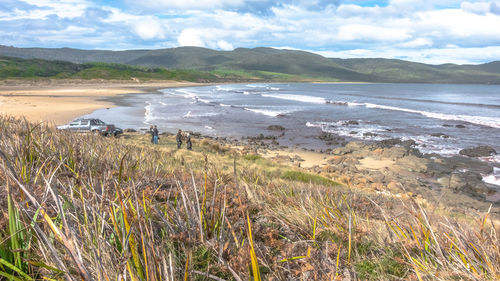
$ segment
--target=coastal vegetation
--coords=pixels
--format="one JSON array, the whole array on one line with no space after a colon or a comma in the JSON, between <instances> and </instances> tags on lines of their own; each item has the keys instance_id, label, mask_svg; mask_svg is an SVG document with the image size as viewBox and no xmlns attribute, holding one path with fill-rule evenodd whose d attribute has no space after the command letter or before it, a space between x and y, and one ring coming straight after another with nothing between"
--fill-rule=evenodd
<instances>
[{"instance_id":1,"label":"coastal vegetation","mask_svg":"<svg viewBox=\"0 0 500 281\"><path fill-rule=\"evenodd\" d=\"M88 80L93 79L116 80L126 80L137 79L145 81L150 80L173 80L196 81L210 81L219 79L215 75L207 72L192 70L169 70L162 68L150 68L120 64L106 63L88 63L78 64L62 61L50 61L38 59L31 59L5 58L0 58L0 79L83 79Z\"/></svg>"},{"instance_id":2,"label":"coastal vegetation","mask_svg":"<svg viewBox=\"0 0 500 281\"><path fill-rule=\"evenodd\" d=\"M355 188L325 172L316 173L267 160L252 151L238 150L208 138L194 140L195 151L177 150L172 136L161 136L161 145L151 145L148 135L126 134L119 138L105 138L97 135L61 132L43 123L37 124L4 116L0 118L0 260L0 276L12 280L330 280L496 280L500 277L500 231L498 221L489 213L469 213L455 216L405 194L386 194Z\"/></svg>"},{"instance_id":3,"label":"coastal vegetation","mask_svg":"<svg viewBox=\"0 0 500 281\"><path fill-rule=\"evenodd\" d=\"M0 79L65 79L102 80L132 80L141 81L164 80L201 82L248 81L311 81L314 79L303 76L269 72L263 71L252 71L234 70L222 68L210 71L187 69L170 70L165 68L157 67L149 67L110 63L92 62L79 64L62 61L50 61L39 59L24 59L4 57L0 57Z\"/></svg>"},{"instance_id":4,"label":"coastal vegetation","mask_svg":"<svg viewBox=\"0 0 500 281\"><path fill-rule=\"evenodd\" d=\"M68 77L88 79L129 79L133 77L141 79L167 79L193 81L301 81L354 82L413 83L461 83L500 84L500 62L496 61L477 65L463 65L449 64L433 65L394 59L371 58L351 59L328 58L315 54L302 51L267 48L238 48L232 51L219 51L196 47L186 47L152 50L107 51L101 50L82 50L67 48L52 49L36 48L14 48L0 45L0 56L4 56L2 61L8 61L14 58L29 59L28 64L45 64L44 71L37 72L31 67L26 67L28 72L5 71L0 78L23 77L48 77L63 78ZM53 71L62 66L60 74ZM30 59L38 59L50 61L32 61ZM62 61L75 63L65 65ZM20 61L13 61L18 64L24 64ZM46 64L55 64L50 67Z\"/></svg>"}]
</instances>

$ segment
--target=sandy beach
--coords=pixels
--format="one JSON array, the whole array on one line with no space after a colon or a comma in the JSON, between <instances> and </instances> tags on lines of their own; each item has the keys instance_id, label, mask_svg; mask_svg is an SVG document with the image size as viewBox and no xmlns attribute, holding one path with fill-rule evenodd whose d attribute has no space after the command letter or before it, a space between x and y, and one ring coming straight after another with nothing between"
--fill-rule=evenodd
<instances>
[{"instance_id":1,"label":"sandy beach","mask_svg":"<svg viewBox=\"0 0 500 281\"><path fill-rule=\"evenodd\" d=\"M14 81L3 81L0 85L0 114L18 117L24 117L30 121L35 122L48 122L57 125L67 123L75 118L92 112L98 109L114 107L113 103L102 100L104 98L133 93L142 93L151 92L157 89L164 88L185 87L202 85L198 83L171 81L157 81L153 82L137 83L118 81L84 81L80 80L58 81L54 81L50 80L38 82L26 81Z\"/></svg>"}]
</instances>

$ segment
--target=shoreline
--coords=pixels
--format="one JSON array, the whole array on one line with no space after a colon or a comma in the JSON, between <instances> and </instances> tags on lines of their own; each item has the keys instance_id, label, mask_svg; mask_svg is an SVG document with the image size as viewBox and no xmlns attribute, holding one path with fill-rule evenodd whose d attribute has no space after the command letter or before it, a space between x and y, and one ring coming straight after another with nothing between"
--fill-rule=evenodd
<instances>
[{"instance_id":1,"label":"shoreline","mask_svg":"<svg viewBox=\"0 0 500 281\"><path fill-rule=\"evenodd\" d=\"M0 82L0 114L4 115L8 115L20 118L25 118L29 121L34 122L46 122L56 125L61 125L83 115L89 114L98 109L117 107L116 103L106 99L121 95L132 94L150 93L163 88L174 88L212 85L209 83L202 83L171 81L137 82L123 81L81 80L65 80L61 81L55 80L34 81L14 80L5 80Z\"/></svg>"}]
</instances>

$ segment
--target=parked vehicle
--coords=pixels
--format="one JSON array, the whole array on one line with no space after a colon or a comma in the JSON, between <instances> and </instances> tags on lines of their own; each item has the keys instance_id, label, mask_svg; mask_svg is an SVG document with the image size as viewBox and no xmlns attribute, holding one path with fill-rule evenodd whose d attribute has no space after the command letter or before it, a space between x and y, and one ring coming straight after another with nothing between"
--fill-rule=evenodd
<instances>
[{"instance_id":1,"label":"parked vehicle","mask_svg":"<svg viewBox=\"0 0 500 281\"><path fill-rule=\"evenodd\" d=\"M116 136L124 132L123 130L114 126L113 124L107 124L100 119L90 118L80 118L72 121L68 124L56 127L60 130L67 130L79 132L95 132L105 136L112 135Z\"/></svg>"}]
</instances>

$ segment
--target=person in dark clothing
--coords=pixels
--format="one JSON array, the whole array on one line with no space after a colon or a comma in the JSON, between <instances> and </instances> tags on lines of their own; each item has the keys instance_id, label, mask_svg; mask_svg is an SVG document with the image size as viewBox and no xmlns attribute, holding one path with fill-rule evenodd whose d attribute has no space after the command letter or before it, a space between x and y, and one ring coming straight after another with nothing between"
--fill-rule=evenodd
<instances>
[{"instance_id":1,"label":"person in dark clothing","mask_svg":"<svg viewBox=\"0 0 500 281\"><path fill-rule=\"evenodd\" d=\"M154 125L153 130L153 142L154 144L158 144L159 136L159 132L156 125Z\"/></svg>"},{"instance_id":2,"label":"person in dark clothing","mask_svg":"<svg viewBox=\"0 0 500 281\"><path fill-rule=\"evenodd\" d=\"M186 142L187 148L188 150L192 150L192 145L191 138L189 133L187 133L186 138Z\"/></svg>"},{"instance_id":3,"label":"person in dark clothing","mask_svg":"<svg viewBox=\"0 0 500 281\"><path fill-rule=\"evenodd\" d=\"M154 143L154 139L153 130L154 126L152 124L149 129L149 134L151 134L151 143Z\"/></svg>"},{"instance_id":4,"label":"person in dark clothing","mask_svg":"<svg viewBox=\"0 0 500 281\"><path fill-rule=\"evenodd\" d=\"M180 149L182 144L182 132L179 128L179 130L176 136L177 146L178 149Z\"/></svg>"}]
</instances>

